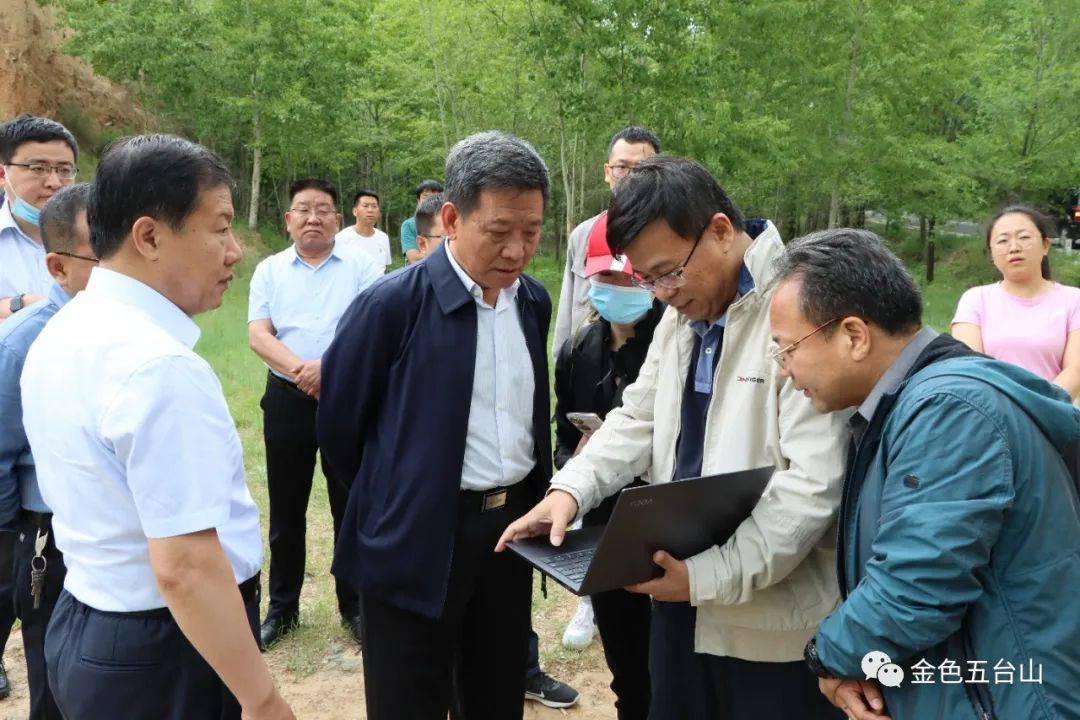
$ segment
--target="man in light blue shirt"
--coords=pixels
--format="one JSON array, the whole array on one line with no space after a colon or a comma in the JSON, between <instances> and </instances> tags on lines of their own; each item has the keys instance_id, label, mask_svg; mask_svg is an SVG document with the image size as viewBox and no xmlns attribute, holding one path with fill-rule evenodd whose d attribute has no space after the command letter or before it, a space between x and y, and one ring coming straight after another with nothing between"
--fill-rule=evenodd
<instances>
[{"instance_id":1,"label":"man in light blue shirt","mask_svg":"<svg viewBox=\"0 0 1080 720\"><path fill-rule=\"evenodd\" d=\"M251 280L249 303L249 345L268 367L267 387L262 401L269 501L270 603L260 634L265 649L297 626L305 565L306 511L310 494L317 451L315 420L321 381L321 358L333 338L339 318L358 295L382 275L383 265L361 249L349 248L334 238L342 218L336 211L337 191L325 180L309 179L296 181L290 189L290 208L284 220L294 244L259 263ZM360 644L359 599L350 585L337 581L337 599L342 621ZM327 483L335 538L344 512L347 495L340 483Z\"/></svg>"},{"instance_id":2,"label":"man in light blue shirt","mask_svg":"<svg viewBox=\"0 0 1080 720\"><path fill-rule=\"evenodd\" d=\"M220 159L201 146L171 135L148 135L119 140L104 153L96 170L88 210L92 249L98 260L85 290L60 309L31 346L22 375L23 422L32 450L42 497L53 512L52 527L68 573L48 628L45 650L50 689L64 718L159 718L163 720L295 720L276 689L256 642L262 549L259 514L245 483L242 447L219 381L209 364L192 350L201 332L191 317L219 306L243 252L232 234L231 175Z\"/></svg>"},{"instance_id":3,"label":"man in light blue shirt","mask_svg":"<svg viewBox=\"0 0 1080 720\"><path fill-rule=\"evenodd\" d=\"M15 610L20 619L30 696L29 720L60 720L61 716L49 689L44 654L45 630L62 588L65 572L62 555L56 547L52 534L51 511L41 496L30 446L22 424L22 400L19 381L30 346L50 319L74 296L86 287L91 269L98 263L90 247L86 210L90 187L84 183L64 187L47 202L41 213L42 238L47 252L45 263L54 281L46 298L19 312L0 326L0 527L13 530L15 539L13 573ZM36 593L31 589L31 567L45 570L44 578Z\"/></svg>"},{"instance_id":4,"label":"man in light blue shirt","mask_svg":"<svg viewBox=\"0 0 1080 720\"><path fill-rule=\"evenodd\" d=\"M0 320L44 297L53 283L45 267L45 251L42 244L39 218L41 209L49 198L61 188L75 180L78 149L74 137L64 126L46 118L23 115L0 125L0 192L4 197L0 209Z\"/></svg>"}]
</instances>

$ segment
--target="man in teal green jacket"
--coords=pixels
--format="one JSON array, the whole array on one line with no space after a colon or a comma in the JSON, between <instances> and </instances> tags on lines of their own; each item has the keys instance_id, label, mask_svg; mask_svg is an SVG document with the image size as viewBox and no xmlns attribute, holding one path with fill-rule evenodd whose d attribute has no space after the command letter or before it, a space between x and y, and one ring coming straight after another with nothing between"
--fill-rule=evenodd
<instances>
[{"instance_id":1,"label":"man in teal green jacket","mask_svg":"<svg viewBox=\"0 0 1080 720\"><path fill-rule=\"evenodd\" d=\"M819 675L821 691L852 718L911 720L974 718L1080 718L1080 509L1076 481L1067 466L1080 441L1080 414L1060 389L1022 369L972 352L956 341L922 326L920 293L903 266L872 232L843 229L817 233L792 242L782 258L770 318L778 350L774 357L822 413L857 408L851 419L852 438L839 520L838 573L843 603L822 625L805 652L811 669Z\"/></svg>"}]
</instances>

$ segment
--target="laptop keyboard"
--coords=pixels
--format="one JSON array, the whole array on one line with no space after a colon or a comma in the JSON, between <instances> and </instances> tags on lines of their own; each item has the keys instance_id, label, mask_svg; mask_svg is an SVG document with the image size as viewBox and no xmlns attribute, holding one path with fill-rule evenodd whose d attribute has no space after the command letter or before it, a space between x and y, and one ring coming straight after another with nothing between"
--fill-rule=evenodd
<instances>
[{"instance_id":1,"label":"laptop keyboard","mask_svg":"<svg viewBox=\"0 0 1080 720\"><path fill-rule=\"evenodd\" d=\"M597 548L593 547L587 549L550 556L547 561L549 565L573 582L580 582L584 579Z\"/></svg>"}]
</instances>

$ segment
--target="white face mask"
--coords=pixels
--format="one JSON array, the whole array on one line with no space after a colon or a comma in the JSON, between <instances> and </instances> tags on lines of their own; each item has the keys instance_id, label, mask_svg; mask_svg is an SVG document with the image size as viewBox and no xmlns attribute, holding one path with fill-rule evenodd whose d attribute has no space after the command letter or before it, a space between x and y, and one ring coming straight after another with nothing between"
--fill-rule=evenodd
<instances>
[{"instance_id":1,"label":"white face mask","mask_svg":"<svg viewBox=\"0 0 1080 720\"><path fill-rule=\"evenodd\" d=\"M35 227L40 227L40 211L19 197L9 182L7 182L7 191L11 198L10 205L13 216Z\"/></svg>"},{"instance_id":2,"label":"white face mask","mask_svg":"<svg viewBox=\"0 0 1080 720\"><path fill-rule=\"evenodd\" d=\"M652 308L653 296L649 291L634 286L628 287L610 284L599 281L595 276L590 281L589 299L593 306L606 321L619 325L631 325L641 319Z\"/></svg>"}]
</instances>

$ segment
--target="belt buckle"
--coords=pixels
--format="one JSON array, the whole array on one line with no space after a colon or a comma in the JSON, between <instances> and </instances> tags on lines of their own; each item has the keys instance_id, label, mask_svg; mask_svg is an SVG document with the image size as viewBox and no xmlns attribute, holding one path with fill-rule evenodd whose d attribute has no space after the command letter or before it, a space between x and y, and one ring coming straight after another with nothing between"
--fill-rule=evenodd
<instances>
[{"instance_id":1,"label":"belt buckle","mask_svg":"<svg viewBox=\"0 0 1080 720\"><path fill-rule=\"evenodd\" d=\"M498 509L504 506L507 502L508 490L504 488L497 490L489 491L484 494L482 504L482 512Z\"/></svg>"}]
</instances>

